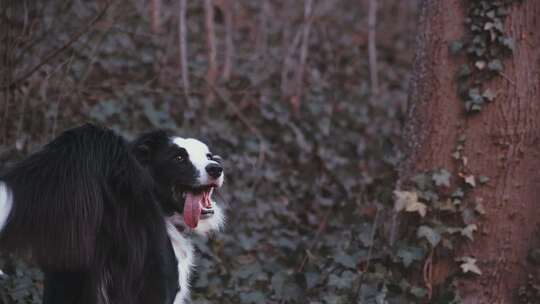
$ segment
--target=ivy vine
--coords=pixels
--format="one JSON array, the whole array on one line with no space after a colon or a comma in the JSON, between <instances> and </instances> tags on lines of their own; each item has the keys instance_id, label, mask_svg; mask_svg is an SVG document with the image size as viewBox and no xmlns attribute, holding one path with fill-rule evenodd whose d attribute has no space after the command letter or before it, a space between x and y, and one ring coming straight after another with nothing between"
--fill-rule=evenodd
<instances>
[{"instance_id":1,"label":"ivy vine","mask_svg":"<svg viewBox=\"0 0 540 304\"><path fill-rule=\"evenodd\" d=\"M415 233L410 236L409 241L415 243L410 248L418 248L417 252L423 255L414 255L412 260L410 252L398 252L398 256L403 258L403 262L406 267L410 264L409 260L418 262L423 270L423 279L426 291L425 297L429 299L431 303L448 303L457 304L462 303L455 279L459 277L476 276L482 275L481 265L475 256L453 256L454 249L466 242L473 242L478 231L478 222L485 212L482 198L472 195L472 190L487 184L490 179L486 176L473 175L468 168L468 158L464 153L464 149L467 138L463 135L457 139L452 155L456 166L456 174L444 168L439 168L417 174L406 183L407 191L395 191L395 203L394 207L397 212L405 212L417 215ZM448 277L446 282L434 290L432 272L434 261L434 256L452 256L458 267Z\"/></svg>"},{"instance_id":2,"label":"ivy vine","mask_svg":"<svg viewBox=\"0 0 540 304\"><path fill-rule=\"evenodd\" d=\"M515 46L515 41L504 32L504 22L509 13L512 5L524 0L498 0L494 1L484 0L465 0L467 17L465 23L467 32L462 39L452 42L449 47L450 53L454 55L465 54L467 58L467 62L459 68L456 74L459 97L463 100L466 112L471 113L479 112L485 104L495 100L498 94L492 90L486 87L486 82L497 76L503 75L504 59L513 53Z\"/></svg>"}]
</instances>

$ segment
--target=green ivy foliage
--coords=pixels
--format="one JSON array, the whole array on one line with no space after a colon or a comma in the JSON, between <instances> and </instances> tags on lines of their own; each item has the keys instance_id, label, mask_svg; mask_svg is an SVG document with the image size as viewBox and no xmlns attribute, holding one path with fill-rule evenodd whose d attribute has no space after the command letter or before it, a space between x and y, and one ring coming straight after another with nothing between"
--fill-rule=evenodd
<instances>
[{"instance_id":1,"label":"green ivy foliage","mask_svg":"<svg viewBox=\"0 0 540 304\"><path fill-rule=\"evenodd\" d=\"M402 156L396 144L400 139L414 31L414 11L408 17L409 23L396 25L395 11L381 12L379 16L380 32L388 36L379 49L380 95L372 97L369 92L367 50L362 38L365 17L357 1L343 1L333 6L319 0L308 49L309 53L299 111L292 110L290 97L281 92L285 26L293 32L302 28L302 2L283 1L276 4L274 18L266 27L266 49L255 55L253 36L258 27L241 26L235 33L236 52L233 77L216 85L218 93L213 103L206 105L206 51L202 9L197 1L188 1L189 67L192 85L189 96L181 89L176 44L176 18L164 19L165 35L151 35L143 1L124 0L111 8L113 26L91 31L30 79L10 106L8 125L9 144L1 147L1 161L20 158L49 140L61 129L90 120L112 128L129 138L153 128L167 128L182 136L197 137L209 142L214 151L224 157L227 177L224 188L215 197L228 208L227 229L207 241L194 238L198 256L193 294L193 303L313 303L336 304L343 303L394 304L421 303L429 293L421 281L410 281L410 273L421 273L425 260L434 248L448 248L457 242L475 237L475 225L463 215L479 216L474 203L464 199L472 183L480 183L480 177L460 181L460 186L449 193L438 191L451 187L450 179L458 178L443 169L417 175L402 211L410 214L417 225L403 235L395 235L400 221L394 216L396 167ZM37 2L31 15L40 22L32 35L46 38L34 47L22 50L17 65L21 72L37 64L44 54L70 39L71 30L100 10L94 3L77 4L70 1L63 4L54 2ZM5 271L0 296L4 303L34 303L41 292L41 275L34 265L7 256ZM263 12L262 1L240 1L249 25ZM437 293L432 303L459 303L459 296L450 287ZM460 218L455 224L432 216L448 209ZM458 262L474 275L476 263L468 256ZM217 37L223 38L223 25L216 16ZM288 2L291 10L278 10Z\"/></svg>"},{"instance_id":2,"label":"green ivy foliage","mask_svg":"<svg viewBox=\"0 0 540 304\"><path fill-rule=\"evenodd\" d=\"M10 256L0 260L0 264L3 270L0 276L0 303L27 304L40 304L43 290L42 285L43 275L39 269L28 264L22 260Z\"/></svg>"},{"instance_id":3,"label":"green ivy foliage","mask_svg":"<svg viewBox=\"0 0 540 304\"><path fill-rule=\"evenodd\" d=\"M459 96L464 101L465 110L469 113L479 112L486 104L495 100L499 93L487 87L487 82L497 76L503 75L504 59L514 52L515 41L506 34L504 22L514 4L522 2L522 0L499 0L495 1L485 0L463 0L467 14L465 25L467 34L460 40L452 42L449 46L450 53L454 55L465 54L467 58L467 62L459 68L456 74Z\"/></svg>"}]
</instances>

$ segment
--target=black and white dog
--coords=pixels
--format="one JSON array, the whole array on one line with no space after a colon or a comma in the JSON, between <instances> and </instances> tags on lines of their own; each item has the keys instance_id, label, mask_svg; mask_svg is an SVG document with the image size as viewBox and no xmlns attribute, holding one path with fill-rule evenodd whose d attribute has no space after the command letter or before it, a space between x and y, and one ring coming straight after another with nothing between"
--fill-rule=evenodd
<instances>
[{"instance_id":1,"label":"black and white dog","mask_svg":"<svg viewBox=\"0 0 540 304\"><path fill-rule=\"evenodd\" d=\"M163 131L147 133L130 143L111 130L89 124L66 131L39 151L29 156L0 175L0 249L21 252L29 252L45 272L44 303L64 304L69 303L96 304L166 303L183 304L189 296L189 277L193 259L193 248L190 242L177 228L182 225L202 234L221 228L224 217L222 209L211 199L212 191L223 184L223 169L220 158L213 155L205 144L197 140L174 137Z\"/></svg>"}]
</instances>

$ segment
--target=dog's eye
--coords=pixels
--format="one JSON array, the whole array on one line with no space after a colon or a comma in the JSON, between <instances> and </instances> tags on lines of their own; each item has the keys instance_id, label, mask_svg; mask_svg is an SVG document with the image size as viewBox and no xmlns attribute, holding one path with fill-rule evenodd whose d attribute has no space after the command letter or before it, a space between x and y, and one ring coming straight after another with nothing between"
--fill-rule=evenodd
<instances>
[{"instance_id":1,"label":"dog's eye","mask_svg":"<svg viewBox=\"0 0 540 304\"><path fill-rule=\"evenodd\" d=\"M175 157L175 161L176 160L180 162L183 162L184 161L184 157L180 155L179 155Z\"/></svg>"},{"instance_id":2,"label":"dog's eye","mask_svg":"<svg viewBox=\"0 0 540 304\"><path fill-rule=\"evenodd\" d=\"M221 157L218 155L213 155L212 158L212 160L216 161L216 162L221 164L223 161L222 157Z\"/></svg>"},{"instance_id":3,"label":"dog's eye","mask_svg":"<svg viewBox=\"0 0 540 304\"><path fill-rule=\"evenodd\" d=\"M211 153L207 153L209 154L206 154L207 159L209 160L213 160L213 155Z\"/></svg>"}]
</instances>

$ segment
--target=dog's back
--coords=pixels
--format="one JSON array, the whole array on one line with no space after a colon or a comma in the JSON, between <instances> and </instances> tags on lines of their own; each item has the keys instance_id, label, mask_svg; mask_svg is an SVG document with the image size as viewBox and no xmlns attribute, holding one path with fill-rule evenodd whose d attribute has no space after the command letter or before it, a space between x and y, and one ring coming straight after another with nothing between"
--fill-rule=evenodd
<instances>
[{"instance_id":1,"label":"dog's back","mask_svg":"<svg viewBox=\"0 0 540 304\"><path fill-rule=\"evenodd\" d=\"M171 303L177 290L177 273L169 271L176 263L171 245L168 240L164 218L152 192L152 179L131 153L127 142L110 130L92 125L86 125L67 131L41 149L0 174L0 249L15 251L30 251L39 264L46 272L45 303L73 303L68 292L54 292L56 287L68 284L78 287L71 290L78 303Z\"/></svg>"}]
</instances>

